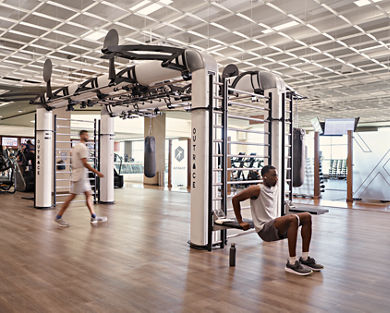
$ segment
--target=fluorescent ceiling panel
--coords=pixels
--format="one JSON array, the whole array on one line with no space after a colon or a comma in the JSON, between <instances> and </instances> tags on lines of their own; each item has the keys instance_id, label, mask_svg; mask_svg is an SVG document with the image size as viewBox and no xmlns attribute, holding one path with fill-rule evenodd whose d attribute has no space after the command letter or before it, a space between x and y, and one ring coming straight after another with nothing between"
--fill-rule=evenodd
<instances>
[{"instance_id":1,"label":"fluorescent ceiling panel","mask_svg":"<svg viewBox=\"0 0 390 313\"><path fill-rule=\"evenodd\" d=\"M265 34L273 32L274 30L278 31L295 26L299 24L299 23L295 21L290 21L292 22L289 22L273 27L273 29L270 28L263 31L261 31ZM260 26L265 26L264 24Z\"/></svg>"},{"instance_id":2,"label":"fluorescent ceiling panel","mask_svg":"<svg viewBox=\"0 0 390 313\"><path fill-rule=\"evenodd\" d=\"M170 5L172 2L172 0L160 0L159 2L153 3L137 11L138 14L147 16L148 15L160 9L165 5ZM139 7L141 7L146 4L150 2L148 1L143 1Z\"/></svg>"},{"instance_id":3,"label":"fluorescent ceiling panel","mask_svg":"<svg viewBox=\"0 0 390 313\"><path fill-rule=\"evenodd\" d=\"M150 1L149 0L145 0L137 4L130 8L131 11L135 11L144 6L150 3Z\"/></svg>"},{"instance_id":4,"label":"fluorescent ceiling panel","mask_svg":"<svg viewBox=\"0 0 390 313\"><path fill-rule=\"evenodd\" d=\"M290 21L292 22L285 23L278 26L274 27L275 30L280 30L295 26L299 24L299 23L295 21Z\"/></svg>"},{"instance_id":5,"label":"fluorescent ceiling panel","mask_svg":"<svg viewBox=\"0 0 390 313\"><path fill-rule=\"evenodd\" d=\"M94 41L96 41L106 36L107 32L102 30L97 30L99 31L94 31L90 33L88 31L88 35L84 36L84 39Z\"/></svg>"},{"instance_id":6,"label":"fluorescent ceiling panel","mask_svg":"<svg viewBox=\"0 0 390 313\"><path fill-rule=\"evenodd\" d=\"M371 4L372 1L374 3L379 2L383 0L360 0L353 2L358 6L360 7L365 6Z\"/></svg>"},{"instance_id":7,"label":"fluorescent ceiling panel","mask_svg":"<svg viewBox=\"0 0 390 313\"><path fill-rule=\"evenodd\" d=\"M148 15L158 10L162 7L162 5L158 3L154 3L136 12L139 14L142 15Z\"/></svg>"}]
</instances>

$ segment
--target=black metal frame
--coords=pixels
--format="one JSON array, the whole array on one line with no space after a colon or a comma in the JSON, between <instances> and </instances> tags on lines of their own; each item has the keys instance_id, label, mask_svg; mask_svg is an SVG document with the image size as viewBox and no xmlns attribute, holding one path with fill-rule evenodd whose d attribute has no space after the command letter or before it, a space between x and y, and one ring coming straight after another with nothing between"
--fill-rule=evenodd
<instances>
[{"instance_id":1,"label":"black metal frame","mask_svg":"<svg viewBox=\"0 0 390 313\"><path fill-rule=\"evenodd\" d=\"M94 157L94 168L97 169L97 150L96 152L97 146L97 126L97 121L98 120L94 119ZM97 184L97 176L95 172L94 175L94 204L96 204L98 199L97 195L98 191ZM100 191L100 188L99 189Z\"/></svg>"},{"instance_id":2,"label":"black metal frame","mask_svg":"<svg viewBox=\"0 0 390 313\"><path fill-rule=\"evenodd\" d=\"M209 113L209 154L208 161L209 165L208 172L209 170L208 177L208 237L207 250L210 251L212 250L212 244L213 222L213 167L213 129L214 131L213 124L213 104L214 100L213 93L214 88L213 79L213 75L209 73L209 109L208 107Z\"/></svg>"},{"instance_id":3,"label":"black metal frame","mask_svg":"<svg viewBox=\"0 0 390 313\"><path fill-rule=\"evenodd\" d=\"M228 79L223 77L222 85L223 83L222 90L222 126L223 124L222 131L222 160L221 164L223 169L222 174L221 180L222 186L221 185L222 202L221 204L224 211L225 217L227 213L227 171L228 145L228 95L229 95L228 90ZM227 240L227 232L224 228L221 232L221 242L220 247L224 249L225 243Z\"/></svg>"},{"instance_id":4,"label":"black metal frame","mask_svg":"<svg viewBox=\"0 0 390 313\"><path fill-rule=\"evenodd\" d=\"M118 97L113 96L114 100L108 95L101 92L106 86L99 86L97 77L88 79L80 84L74 94L70 96L68 87L62 87L52 92L49 84L45 93L38 94L29 102L32 104L38 104L43 106L48 110L54 109L49 104L51 100L69 100L68 109L71 111L74 105L80 104L81 108L90 107L102 100L108 98L117 105L130 105L134 103L167 97L171 96L175 98L181 97L182 101L190 100L190 95L183 91L183 96L177 94L173 91L169 92L165 91L159 94L159 88L151 89L148 87L140 85L137 81L135 70L135 66L128 67L115 74L115 69L114 58L119 57L131 60L152 60L161 61L161 66L175 70L180 72L183 80L191 80L191 73L187 67L185 49L175 47L154 45L115 45L105 47L101 50L103 54L100 58L109 59L109 77L110 81L109 86L114 86L124 82L129 84L126 86L118 86L115 91L122 89L129 91L128 95L122 95ZM72 98L85 92L95 92L96 96L88 100L72 100ZM148 94L144 97L139 97L139 94ZM136 96L128 97L131 94Z\"/></svg>"},{"instance_id":5,"label":"black metal frame","mask_svg":"<svg viewBox=\"0 0 390 313\"><path fill-rule=\"evenodd\" d=\"M53 158L54 156L53 162L54 172L53 170L54 175L53 186L53 207L56 207L56 179L57 175L56 173L57 167L56 169L57 162L56 157L57 149L56 151L57 131L57 116L55 113L54 117L53 126Z\"/></svg>"},{"instance_id":6,"label":"black metal frame","mask_svg":"<svg viewBox=\"0 0 390 313\"><path fill-rule=\"evenodd\" d=\"M268 106L269 111L268 122L269 120L268 127L268 165L273 165L271 164L272 160L272 131L273 121L272 98L272 94L270 91L268 97L269 97L268 102L269 108Z\"/></svg>"},{"instance_id":7,"label":"black metal frame","mask_svg":"<svg viewBox=\"0 0 390 313\"><path fill-rule=\"evenodd\" d=\"M100 154L101 144L101 140L100 142L101 134L101 120L99 120L98 123L98 139L99 137L98 144L98 151L97 158L98 162L97 167L98 171L100 171L100 158L101 152ZM98 176L97 180L98 184L98 194L97 200L99 204L100 202L100 179Z\"/></svg>"},{"instance_id":8,"label":"black metal frame","mask_svg":"<svg viewBox=\"0 0 390 313\"><path fill-rule=\"evenodd\" d=\"M293 190L293 136L294 132L293 123L293 93L292 91L282 94L282 148L283 146L282 155L282 172L281 203L281 215L285 215L287 213L285 209L286 199L286 195L288 195L288 199L290 204L292 202ZM286 115L286 96L288 99L288 109L289 107L288 115ZM286 122L289 126L288 133L286 134ZM286 135L289 141L286 147ZM288 184L288 190L286 193L286 181ZM288 148L288 153L286 158L286 148ZM285 167L287 162L287 168Z\"/></svg>"},{"instance_id":9,"label":"black metal frame","mask_svg":"<svg viewBox=\"0 0 390 313\"><path fill-rule=\"evenodd\" d=\"M285 215L285 196L286 174L286 170L285 166L286 162L285 151L286 147L285 140L286 135L285 132L285 99L286 95L284 91L282 94L282 115L281 119L282 123L282 132L281 130L282 137L282 141L281 145L282 149L281 154L281 159L282 161L280 173L281 178L281 193L280 191L281 199L281 216Z\"/></svg>"},{"instance_id":10,"label":"black metal frame","mask_svg":"<svg viewBox=\"0 0 390 313\"><path fill-rule=\"evenodd\" d=\"M289 107L289 120L290 124L289 143L289 159L288 166L290 169L290 174L289 195L289 199L290 203L292 202L293 198L293 170L294 172L293 163L293 144L294 140L293 137L294 133L293 118L293 92L290 92Z\"/></svg>"}]
</instances>

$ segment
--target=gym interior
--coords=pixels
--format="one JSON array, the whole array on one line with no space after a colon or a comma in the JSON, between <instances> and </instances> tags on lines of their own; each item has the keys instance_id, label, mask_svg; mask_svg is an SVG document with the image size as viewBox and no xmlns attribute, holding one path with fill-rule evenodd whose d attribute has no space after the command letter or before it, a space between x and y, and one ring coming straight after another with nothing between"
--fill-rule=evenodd
<instances>
[{"instance_id":1,"label":"gym interior","mask_svg":"<svg viewBox=\"0 0 390 313\"><path fill-rule=\"evenodd\" d=\"M390 0L220 0L212 1L168 0L49 0L1 0L0 11L0 312L389 312L390 220L390 94L389 89Z\"/></svg>"}]
</instances>

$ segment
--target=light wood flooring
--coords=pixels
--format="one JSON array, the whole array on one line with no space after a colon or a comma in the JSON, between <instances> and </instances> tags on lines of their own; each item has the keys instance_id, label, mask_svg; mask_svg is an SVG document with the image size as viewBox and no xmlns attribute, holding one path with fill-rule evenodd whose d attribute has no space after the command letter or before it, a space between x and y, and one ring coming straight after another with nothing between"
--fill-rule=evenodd
<instances>
[{"instance_id":1,"label":"light wood flooring","mask_svg":"<svg viewBox=\"0 0 390 313\"><path fill-rule=\"evenodd\" d=\"M212 252L191 250L186 243L189 238L190 194L156 189L145 189L133 186L116 191L116 205L97 206L97 213L108 216L109 220L107 224L94 227L90 225L87 209L80 204L71 206L64 217L72 226L67 229L59 229L53 224L54 210L41 211L32 208L32 201L20 199L25 195L18 193L14 195L0 194L0 313L93 312L225 312L390 312L390 214L384 212L340 209L332 209L330 213L313 217L313 235L311 255L327 267L322 273L316 273L309 277L297 277L284 271L287 254L287 241L264 243L254 233L233 239L237 246L237 266L231 269L228 262L229 248Z\"/></svg>"}]
</instances>

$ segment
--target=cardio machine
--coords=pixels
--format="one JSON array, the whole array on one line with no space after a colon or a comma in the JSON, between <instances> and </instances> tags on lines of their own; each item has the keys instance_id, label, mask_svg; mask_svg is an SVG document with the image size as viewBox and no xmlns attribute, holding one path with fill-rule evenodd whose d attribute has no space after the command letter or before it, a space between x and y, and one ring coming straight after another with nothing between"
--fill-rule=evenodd
<instances>
[{"instance_id":1,"label":"cardio machine","mask_svg":"<svg viewBox=\"0 0 390 313\"><path fill-rule=\"evenodd\" d=\"M35 183L35 153L26 149L18 150L17 156L18 162L15 163L17 169L16 174L16 186L17 191L22 192L30 192L34 191Z\"/></svg>"},{"instance_id":2,"label":"cardio machine","mask_svg":"<svg viewBox=\"0 0 390 313\"><path fill-rule=\"evenodd\" d=\"M118 170L116 166L114 166L114 188L123 188L124 184L124 179L123 175L121 175L122 166L123 162L123 157L119 155L116 153L114 153L114 162L118 162L116 161L119 160L119 163Z\"/></svg>"},{"instance_id":3,"label":"cardio machine","mask_svg":"<svg viewBox=\"0 0 390 313\"><path fill-rule=\"evenodd\" d=\"M15 193L16 191L16 183L15 179L16 175L15 176L16 170L16 166L14 158L10 156L6 150L1 149L0 156L0 192Z\"/></svg>"}]
</instances>

